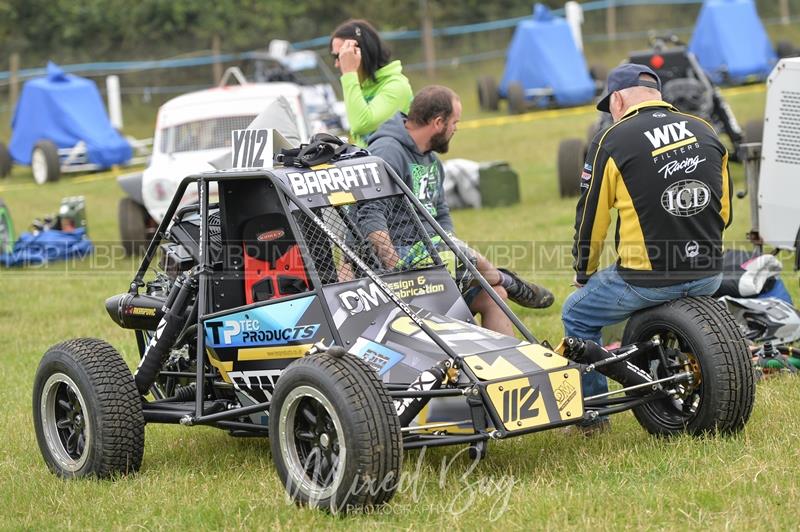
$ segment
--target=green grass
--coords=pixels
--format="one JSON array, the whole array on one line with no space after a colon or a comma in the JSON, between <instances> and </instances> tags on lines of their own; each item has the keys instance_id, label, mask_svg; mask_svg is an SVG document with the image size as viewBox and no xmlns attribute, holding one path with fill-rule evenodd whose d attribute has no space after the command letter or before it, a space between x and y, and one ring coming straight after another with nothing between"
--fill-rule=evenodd
<instances>
[{"instance_id":1,"label":"green grass","mask_svg":"<svg viewBox=\"0 0 800 532\"><path fill-rule=\"evenodd\" d=\"M403 470L409 482L387 507L377 513L339 518L288 504L272 464L268 444L260 439L237 440L216 429L154 425L147 427L145 458L140 474L111 481L61 481L48 472L39 454L31 421L31 389L37 362L50 345L73 336L103 337L121 350L131 367L136 359L134 336L116 326L104 312L104 298L125 290L137 264L104 252L91 259L41 268L0 271L0 332L6 385L0 388L2 449L0 453L0 527L12 529L309 528L475 529L493 526L515 529L760 529L796 528L799 466L795 426L800 425L800 390L795 379L777 378L759 384L753 418L741 434L734 437L656 439L646 435L629 412L614 417L612 432L590 440L556 430L491 444L488 459L468 474L468 462L459 448L407 453ZM520 174L523 201L515 207L455 212L458 236L482 246L488 242L513 243L537 250L545 243L571 244L574 200L558 198L554 160L559 139L582 135L596 115L589 110L556 117L543 113L539 119L496 127L471 128L466 124L453 140L451 156L482 160L507 159ZM97 244L117 241L116 204L122 193L111 176L96 180L67 176L56 184L34 188L28 169L16 168L10 180L0 183L0 195L9 205L19 230L34 217L55 211L62 196L82 194L86 197L90 234ZM561 336L560 303L571 292L569 262L543 267L530 252L510 263L526 276L552 288L559 302L547 311L517 310L537 336L555 341ZM730 95L728 100L741 122L762 116L765 92ZM740 241L750 225L746 200L734 200L736 221L728 234L729 243ZM473 98L464 86L466 118L479 118ZM794 296L800 298L795 273L783 274ZM141 110L137 127L144 131L152 116ZM738 185L742 182L742 166L732 165Z\"/></svg>"}]
</instances>

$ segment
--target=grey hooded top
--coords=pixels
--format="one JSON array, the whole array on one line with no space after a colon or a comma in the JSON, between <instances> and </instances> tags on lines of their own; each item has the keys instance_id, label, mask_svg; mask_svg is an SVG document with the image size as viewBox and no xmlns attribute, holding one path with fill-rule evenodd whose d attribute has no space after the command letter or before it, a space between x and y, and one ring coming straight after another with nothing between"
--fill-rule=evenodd
<instances>
[{"instance_id":1,"label":"grey hooded top","mask_svg":"<svg viewBox=\"0 0 800 532\"><path fill-rule=\"evenodd\" d=\"M432 151L421 153L405 127L406 116L399 112L378 129L370 138L368 149L370 153L383 159L401 178L423 205L448 234L453 232L453 225L443 188L444 172L441 162ZM397 210L391 207L396 202L390 200L372 202L358 207L358 221L364 235L381 230L388 232L395 246L413 245L415 238L415 232L409 220L402 219ZM426 221L422 221L429 235L436 234Z\"/></svg>"}]
</instances>

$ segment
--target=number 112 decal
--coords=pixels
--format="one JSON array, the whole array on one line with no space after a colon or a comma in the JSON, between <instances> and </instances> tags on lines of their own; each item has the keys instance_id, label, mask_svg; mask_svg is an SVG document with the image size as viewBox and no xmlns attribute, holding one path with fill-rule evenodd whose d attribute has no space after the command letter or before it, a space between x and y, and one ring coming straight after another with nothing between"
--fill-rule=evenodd
<instances>
[{"instance_id":1,"label":"number 112 decal","mask_svg":"<svg viewBox=\"0 0 800 532\"><path fill-rule=\"evenodd\" d=\"M269 161L265 161L263 156L268 140L268 129L248 129L246 130L235 130L231 132L233 149L232 154L232 166L235 168L262 168L266 166Z\"/></svg>"}]
</instances>

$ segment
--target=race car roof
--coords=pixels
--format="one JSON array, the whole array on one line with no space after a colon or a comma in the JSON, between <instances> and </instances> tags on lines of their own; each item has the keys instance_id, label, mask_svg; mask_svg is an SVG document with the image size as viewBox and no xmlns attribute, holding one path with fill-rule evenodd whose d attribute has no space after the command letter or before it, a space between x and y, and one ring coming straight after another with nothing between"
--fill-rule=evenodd
<instances>
[{"instance_id":1,"label":"race car roof","mask_svg":"<svg viewBox=\"0 0 800 532\"><path fill-rule=\"evenodd\" d=\"M219 117L253 115L267 107L269 103L283 97L289 102L295 112L304 117L305 113L301 103L301 88L294 83L275 82L277 83L259 83L219 87L190 93L173 98L162 105L158 112L157 129L193 121Z\"/></svg>"}]
</instances>

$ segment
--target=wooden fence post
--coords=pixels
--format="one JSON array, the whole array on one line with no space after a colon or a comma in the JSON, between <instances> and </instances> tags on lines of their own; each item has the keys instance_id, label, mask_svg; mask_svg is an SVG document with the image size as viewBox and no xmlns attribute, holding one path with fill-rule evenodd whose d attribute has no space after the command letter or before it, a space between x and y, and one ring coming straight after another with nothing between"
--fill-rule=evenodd
<instances>
[{"instance_id":1,"label":"wooden fence post","mask_svg":"<svg viewBox=\"0 0 800 532\"><path fill-rule=\"evenodd\" d=\"M20 58L19 54L15 52L10 55L9 66L10 75L9 80L9 114L13 116L13 114L19 93L19 79L18 75Z\"/></svg>"},{"instance_id":2,"label":"wooden fence post","mask_svg":"<svg viewBox=\"0 0 800 532\"><path fill-rule=\"evenodd\" d=\"M433 25L427 0L420 0L420 15L422 31L422 43L424 51L424 56L426 67L426 71L428 78L435 78L435 54L433 34Z\"/></svg>"},{"instance_id":3,"label":"wooden fence post","mask_svg":"<svg viewBox=\"0 0 800 532\"><path fill-rule=\"evenodd\" d=\"M212 54L214 57L214 61L212 65L212 70L213 84L217 85L220 81L222 77L222 64L220 60L221 50L221 40L219 34L214 34L212 38Z\"/></svg>"},{"instance_id":4,"label":"wooden fence post","mask_svg":"<svg viewBox=\"0 0 800 532\"><path fill-rule=\"evenodd\" d=\"M610 40L614 40L616 37L616 8L614 0L609 0L608 6L606 9L606 32Z\"/></svg>"},{"instance_id":5,"label":"wooden fence post","mask_svg":"<svg viewBox=\"0 0 800 532\"><path fill-rule=\"evenodd\" d=\"M785 25L789 25L791 17L790 18L789 0L780 0L780 10L781 24Z\"/></svg>"}]
</instances>

